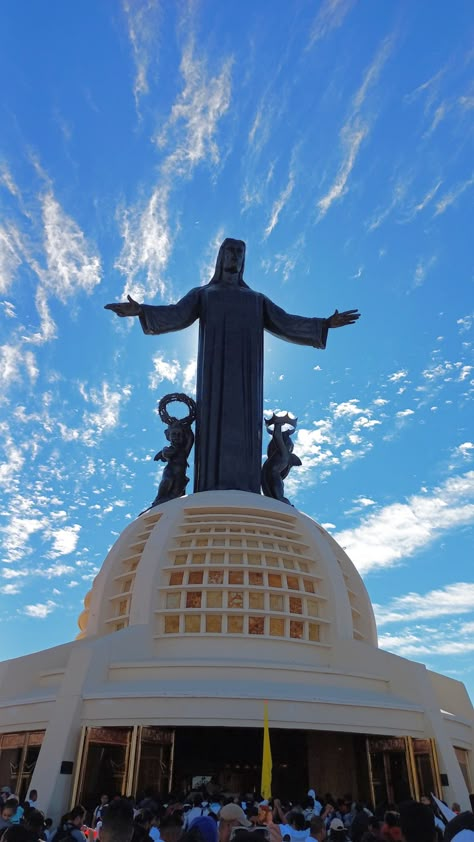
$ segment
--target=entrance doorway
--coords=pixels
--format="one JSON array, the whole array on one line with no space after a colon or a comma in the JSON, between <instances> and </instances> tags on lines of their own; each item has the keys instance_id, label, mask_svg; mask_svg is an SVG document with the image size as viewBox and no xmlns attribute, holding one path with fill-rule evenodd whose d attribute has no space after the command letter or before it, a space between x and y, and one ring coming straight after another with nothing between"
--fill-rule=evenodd
<instances>
[{"instance_id":1,"label":"entrance doorway","mask_svg":"<svg viewBox=\"0 0 474 842\"><path fill-rule=\"evenodd\" d=\"M176 793L198 792L205 786L208 794L221 793L228 796L259 795L263 744L263 728L214 727L164 727L149 725L83 728L71 800L93 810L102 793L134 795L139 799L149 796L165 796L171 790ZM403 737L369 736L358 734L271 728L270 733L273 765L272 795L285 800L298 800L312 787L341 796L348 793L373 805L398 804L428 791L440 795L439 775L434 741Z\"/></svg>"},{"instance_id":2,"label":"entrance doorway","mask_svg":"<svg viewBox=\"0 0 474 842\"><path fill-rule=\"evenodd\" d=\"M377 738L367 737L367 752L369 760L369 773L374 805L400 804L414 796L413 768L409 768L409 751L406 738Z\"/></svg>"},{"instance_id":3,"label":"entrance doorway","mask_svg":"<svg viewBox=\"0 0 474 842\"><path fill-rule=\"evenodd\" d=\"M0 779L2 784L9 785L11 792L17 795L21 803L26 798L44 737L44 731L36 731L32 732L25 732L0 734Z\"/></svg>"},{"instance_id":4,"label":"entrance doorway","mask_svg":"<svg viewBox=\"0 0 474 842\"><path fill-rule=\"evenodd\" d=\"M255 728L191 728L186 727L175 730L175 756L173 780L174 789L187 792L196 787L201 779L217 791L232 795L239 795L245 793L259 794L261 778L261 768L263 744L263 730ZM307 758L308 754L306 732L297 730L271 729L271 744L273 765L272 790L274 795L292 799L300 797L308 788Z\"/></svg>"}]
</instances>

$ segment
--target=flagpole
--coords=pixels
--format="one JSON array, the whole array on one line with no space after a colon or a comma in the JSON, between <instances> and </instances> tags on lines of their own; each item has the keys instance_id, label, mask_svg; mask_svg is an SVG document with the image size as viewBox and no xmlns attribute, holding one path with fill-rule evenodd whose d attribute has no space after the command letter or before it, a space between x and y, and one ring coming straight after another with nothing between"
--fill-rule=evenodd
<instances>
[{"instance_id":1,"label":"flagpole","mask_svg":"<svg viewBox=\"0 0 474 842\"><path fill-rule=\"evenodd\" d=\"M262 768L261 779L261 794L263 799L267 800L272 797L272 758L269 728L268 706L268 702L264 700L264 717L263 740Z\"/></svg>"}]
</instances>

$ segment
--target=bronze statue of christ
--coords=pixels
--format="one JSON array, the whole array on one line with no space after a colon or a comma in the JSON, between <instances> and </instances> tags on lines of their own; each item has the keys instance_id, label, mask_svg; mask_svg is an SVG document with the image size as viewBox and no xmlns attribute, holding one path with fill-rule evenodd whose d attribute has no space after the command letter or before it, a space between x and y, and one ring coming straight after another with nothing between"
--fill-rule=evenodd
<instances>
[{"instance_id":1,"label":"bronze statue of christ","mask_svg":"<svg viewBox=\"0 0 474 842\"><path fill-rule=\"evenodd\" d=\"M360 315L357 310L336 311L328 318L313 318L288 314L262 294L249 288L243 278L246 246L243 241L228 238L220 245L215 272L208 285L191 289L180 301L171 305L141 305L128 296L128 302L105 305L121 317L138 316L144 333L158 335L186 328L198 319L200 323L197 368L197 407L195 453L194 492L235 489L260 493L262 451L263 400L263 335L265 330L289 342L325 349L328 329L355 323Z\"/></svg>"}]
</instances>

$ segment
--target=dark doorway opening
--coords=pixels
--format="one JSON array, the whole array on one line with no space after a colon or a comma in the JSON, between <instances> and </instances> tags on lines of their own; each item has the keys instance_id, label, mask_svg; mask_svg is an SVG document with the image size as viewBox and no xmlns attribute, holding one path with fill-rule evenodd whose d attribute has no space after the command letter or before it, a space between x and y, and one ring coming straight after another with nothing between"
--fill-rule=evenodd
<instances>
[{"instance_id":1,"label":"dark doorway opening","mask_svg":"<svg viewBox=\"0 0 474 842\"><path fill-rule=\"evenodd\" d=\"M173 789L187 791L199 785L199 779L211 779L219 790L231 794L252 793L259 794L263 743L263 728L226 728L178 727L175 732ZM298 730L272 729L270 733L273 764L272 789L274 795L293 799L302 797L308 788L307 755L308 754L306 732Z\"/></svg>"}]
</instances>

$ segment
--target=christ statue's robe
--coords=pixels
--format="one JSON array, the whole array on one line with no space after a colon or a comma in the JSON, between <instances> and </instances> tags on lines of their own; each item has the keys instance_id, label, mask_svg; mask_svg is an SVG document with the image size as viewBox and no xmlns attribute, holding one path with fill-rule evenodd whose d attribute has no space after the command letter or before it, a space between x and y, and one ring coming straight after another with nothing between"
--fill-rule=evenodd
<instances>
[{"instance_id":1,"label":"christ statue's robe","mask_svg":"<svg viewBox=\"0 0 474 842\"><path fill-rule=\"evenodd\" d=\"M198 319L200 324L197 367L197 407L195 453L194 492L235 489L260 493L262 447L263 394L263 341L264 329L289 342L325 349L328 329L326 319L304 317L288 314L262 294L245 287L224 283L213 283L192 290L174 305L142 305L140 319L145 334L161 334L186 328Z\"/></svg>"}]
</instances>

